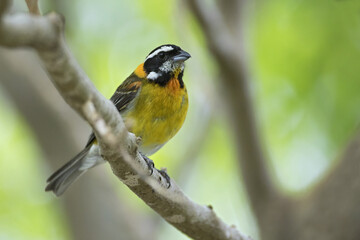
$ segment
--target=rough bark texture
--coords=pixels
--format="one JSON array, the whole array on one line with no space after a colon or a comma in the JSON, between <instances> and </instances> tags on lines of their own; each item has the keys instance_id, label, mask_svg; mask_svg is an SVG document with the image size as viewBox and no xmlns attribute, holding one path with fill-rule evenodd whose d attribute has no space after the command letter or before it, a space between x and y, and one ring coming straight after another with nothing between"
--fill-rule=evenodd
<instances>
[{"instance_id":1,"label":"rough bark texture","mask_svg":"<svg viewBox=\"0 0 360 240\"><path fill-rule=\"evenodd\" d=\"M38 59L33 53L24 50L14 51L0 49L0 71L1 75L0 84L32 131L44 155L44 159L51 169L48 174L56 170L81 149L87 139L81 139L85 142L80 142L79 136L85 136L89 135L89 129L85 128L83 122L63 101L39 65ZM90 171L85 178L78 181L63 198L56 199L61 203L70 227L73 238L78 240L87 239L117 239L120 230L124 239L134 240L145 239L154 239L152 219L140 218L134 211L130 212L116 193L114 187L107 179L103 168L94 171ZM140 232L132 229L137 224L144 226ZM20 70L18 66L27 66ZM100 217L105 221L97 221Z\"/></svg>"},{"instance_id":2,"label":"rough bark texture","mask_svg":"<svg viewBox=\"0 0 360 240\"><path fill-rule=\"evenodd\" d=\"M357 136L349 145L337 164L333 166L327 175L323 177L320 183L304 196L294 197L284 194L273 181L264 154L265 150L261 145L250 93L249 83L250 79L245 61L246 55L244 48L245 44L242 35L244 19L239 19L246 7L246 1L216 0L217 7L206 6L202 0L187 0L188 7L198 21L203 30L208 47L219 67L219 74L222 78L226 99L226 105L230 106L229 117L234 129L234 136L237 141L239 152L238 161L254 213L258 223L262 240L314 239L321 240L333 240L340 239L355 240L360 239L360 210L359 206L360 196L360 181L359 177L360 167L360 140Z\"/></svg>"},{"instance_id":3,"label":"rough bark texture","mask_svg":"<svg viewBox=\"0 0 360 240\"><path fill-rule=\"evenodd\" d=\"M152 176L148 177L147 165L137 150L138 139L132 134L128 133L121 118L114 105L97 91L73 57L65 43L63 36L63 19L54 13L44 16L32 16L28 14L19 14L13 15L7 14L4 10L9 1L1 1L0 6L0 45L8 47L19 47L26 46L34 48L38 54L50 78L66 102L90 124L94 131L100 146L102 155L109 163L115 175L146 203L172 225L194 239L249 239L231 226L227 225L219 219L211 208L194 203L179 189L175 182L171 180L171 187L167 189L167 183L156 169Z\"/></svg>"}]
</instances>

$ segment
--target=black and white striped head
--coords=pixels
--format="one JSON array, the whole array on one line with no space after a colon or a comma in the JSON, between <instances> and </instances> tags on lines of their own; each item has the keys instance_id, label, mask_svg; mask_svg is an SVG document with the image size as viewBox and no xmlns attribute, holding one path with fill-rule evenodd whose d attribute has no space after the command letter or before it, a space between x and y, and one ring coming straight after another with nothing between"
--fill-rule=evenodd
<instances>
[{"instance_id":1,"label":"black and white striped head","mask_svg":"<svg viewBox=\"0 0 360 240\"><path fill-rule=\"evenodd\" d=\"M183 73L184 67L184 63L187 59L191 57L190 54L183 50L179 47L175 45L170 44L166 44L158 47L151 52L149 54L146 58L144 64L144 70L147 74L147 78L149 81L153 81L161 85L165 85L170 79L174 77L178 78L180 76L181 78Z\"/></svg>"}]
</instances>

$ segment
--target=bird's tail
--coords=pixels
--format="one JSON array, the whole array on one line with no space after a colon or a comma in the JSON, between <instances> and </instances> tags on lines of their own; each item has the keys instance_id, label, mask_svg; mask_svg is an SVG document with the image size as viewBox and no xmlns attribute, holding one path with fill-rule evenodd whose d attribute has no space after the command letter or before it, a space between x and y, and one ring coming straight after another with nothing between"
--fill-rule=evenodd
<instances>
[{"instance_id":1,"label":"bird's tail","mask_svg":"<svg viewBox=\"0 0 360 240\"><path fill-rule=\"evenodd\" d=\"M90 149L91 145L85 148L78 154L72 159L59 169L50 176L47 180L47 185L44 191L53 191L56 196L62 195L69 186L84 173L89 169L87 168L83 168L83 160L86 156Z\"/></svg>"}]
</instances>

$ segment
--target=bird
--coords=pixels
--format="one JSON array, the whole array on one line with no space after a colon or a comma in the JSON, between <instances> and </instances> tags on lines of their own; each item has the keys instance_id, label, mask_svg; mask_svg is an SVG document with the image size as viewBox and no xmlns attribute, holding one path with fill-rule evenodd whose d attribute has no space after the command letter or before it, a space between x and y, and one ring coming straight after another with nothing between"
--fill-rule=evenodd
<instances>
[{"instance_id":1,"label":"bird","mask_svg":"<svg viewBox=\"0 0 360 240\"><path fill-rule=\"evenodd\" d=\"M177 133L184 123L187 113L189 100L186 87L183 80L184 70L185 66L184 62L192 56L190 54L174 44L166 44L158 47L151 51L144 60L120 85L110 99L117 109L124 121L127 130L131 132L141 139L141 143L139 147L139 151L145 159L152 174L154 163L148 157L155 153L162 147ZM62 195L72 183L88 170L98 165L106 162L101 156L99 145L93 132L92 132L83 150L51 175L47 180L47 185L44 191L51 191L57 196ZM163 174L170 184L169 178L166 172L160 172Z\"/></svg>"}]
</instances>

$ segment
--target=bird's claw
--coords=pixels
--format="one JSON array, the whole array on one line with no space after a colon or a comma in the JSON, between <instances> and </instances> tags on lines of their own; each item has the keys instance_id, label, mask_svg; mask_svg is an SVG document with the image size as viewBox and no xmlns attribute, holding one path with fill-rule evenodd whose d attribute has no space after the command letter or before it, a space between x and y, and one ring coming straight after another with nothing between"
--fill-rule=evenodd
<instances>
[{"instance_id":1,"label":"bird's claw","mask_svg":"<svg viewBox=\"0 0 360 240\"><path fill-rule=\"evenodd\" d=\"M170 188L171 184L171 181L169 176L166 171L166 169L162 169L157 171L164 177L167 182L168 185L167 188Z\"/></svg>"},{"instance_id":2,"label":"bird's claw","mask_svg":"<svg viewBox=\"0 0 360 240\"><path fill-rule=\"evenodd\" d=\"M153 173L154 166L155 166L153 161L149 158L143 154L141 154L147 164L148 168L150 171L150 177Z\"/></svg>"},{"instance_id":3,"label":"bird's claw","mask_svg":"<svg viewBox=\"0 0 360 240\"><path fill-rule=\"evenodd\" d=\"M157 170L155 167L154 162L149 158L143 154L141 152L141 154L147 165L149 170L150 170L150 177L153 174L154 168L158 171L161 176L164 177L168 185L167 184L167 188L170 188L171 184L171 181L169 176L166 171L166 169Z\"/></svg>"}]
</instances>

